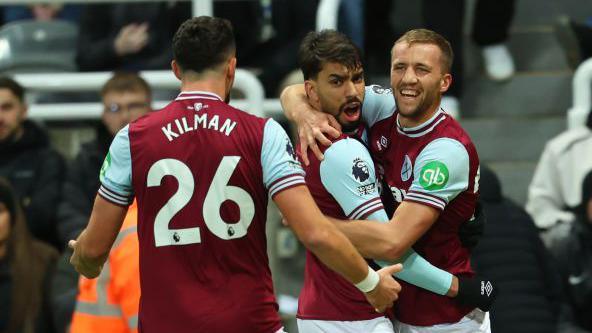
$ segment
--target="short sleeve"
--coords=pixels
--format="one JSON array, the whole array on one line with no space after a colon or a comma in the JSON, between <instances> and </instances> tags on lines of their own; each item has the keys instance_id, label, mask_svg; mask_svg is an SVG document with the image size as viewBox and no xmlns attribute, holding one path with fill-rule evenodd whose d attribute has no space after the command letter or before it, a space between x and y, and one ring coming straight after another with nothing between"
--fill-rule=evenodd
<instances>
[{"instance_id":1,"label":"short sleeve","mask_svg":"<svg viewBox=\"0 0 592 333\"><path fill-rule=\"evenodd\" d=\"M282 127L274 119L270 119L265 123L261 157L261 163L263 170L263 181L271 197L282 191L292 187L305 184L304 177L305 173L298 159L292 144L288 136Z\"/></svg>"},{"instance_id":2,"label":"short sleeve","mask_svg":"<svg viewBox=\"0 0 592 333\"><path fill-rule=\"evenodd\" d=\"M394 114L396 107L395 100L391 88L387 88L376 85L365 86L365 95L362 107L362 118L369 128L371 127L379 121L389 117Z\"/></svg>"},{"instance_id":3,"label":"short sleeve","mask_svg":"<svg viewBox=\"0 0 592 333\"><path fill-rule=\"evenodd\" d=\"M374 166L371 158L367 150L359 141L350 138L346 138L332 144L325 152L325 157L320 166L320 172L321 180L324 186L340 205L348 219L363 219L376 212L384 209L379 195Z\"/></svg>"},{"instance_id":4,"label":"short sleeve","mask_svg":"<svg viewBox=\"0 0 592 333\"><path fill-rule=\"evenodd\" d=\"M420 153L416 159L413 170L414 180L404 200L425 204L441 210L459 194L468 188L469 172L469 155L466 149L459 141L448 138L440 138L428 144Z\"/></svg>"},{"instance_id":5,"label":"short sleeve","mask_svg":"<svg viewBox=\"0 0 592 333\"><path fill-rule=\"evenodd\" d=\"M117 133L110 147L107 155L100 170L100 179L101 185L98 192L100 196L114 204L124 206L128 206L133 200L132 176L131 155L129 137L129 124Z\"/></svg>"}]
</instances>

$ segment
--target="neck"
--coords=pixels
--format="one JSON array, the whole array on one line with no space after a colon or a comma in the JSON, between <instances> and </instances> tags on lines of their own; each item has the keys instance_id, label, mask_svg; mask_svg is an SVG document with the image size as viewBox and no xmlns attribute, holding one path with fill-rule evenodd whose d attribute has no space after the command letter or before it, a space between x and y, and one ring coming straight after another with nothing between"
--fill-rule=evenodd
<instances>
[{"instance_id":1,"label":"neck","mask_svg":"<svg viewBox=\"0 0 592 333\"><path fill-rule=\"evenodd\" d=\"M7 253L7 241L4 241L0 243L0 260L5 258Z\"/></svg>"},{"instance_id":2,"label":"neck","mask_svg":"<svg viewBox=\"0 0 592 333\"><path fill-rule=\"evenodd\" d=\"M182 92L193 91L201 91L210 92L220 96L224 102L227 98L226 84L225 80L215 77L206 77L196 80L182 79L181 90Z\"/></svg>"},{"instance_id":3,"label":"neck","mask_svg":"<svg viewBox=\"0 0 592 333\"><path fill-rule=\"evenodd\" d=\"M412 116L405 116L400 113L398 115L399 119L399 123L402 127L407 128L411 128L419 126L426 122L434 116L434 114L438 111L440 103L433 104L425 113Z\"/></svg>"}]
</instances>

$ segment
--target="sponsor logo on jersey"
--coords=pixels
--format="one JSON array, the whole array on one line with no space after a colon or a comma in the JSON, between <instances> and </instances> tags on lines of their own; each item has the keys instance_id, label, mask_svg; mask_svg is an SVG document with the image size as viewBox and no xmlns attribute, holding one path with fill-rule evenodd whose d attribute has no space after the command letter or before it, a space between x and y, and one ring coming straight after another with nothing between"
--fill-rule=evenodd
<instances>
[{"instance_id":1,"label":"sponsor logo on jersey","mask_svg":"<svg viewBox=\"0 0 592 333\"><path fill-rule=\"evenodd\" d=\"M433 161L426 164L421 170L420 175L419 182L422 187L427 190L437 190L441 189L445 187L448 181L449 177L449 173L448 169L445 164L439 161Z\"/></svg>"},{"instance_id":2,"label":"sponsor logo on jersey","mask_svg":"<svg viewBox=\"0 0 592 333\"><path fill-rule=\"evenodd\" d=\"M100 178L101 182L102 182L105 176L105 175L111 164L111 161L110 152L108 152L100 170Z\"/></svg>"},{"instance_id":3,"label":"sponsor logo on jersey","mask_svg":"<svg viewBox=\"0 0 592 333\"><path fill-rule=\"evenodd\" d=\"M377 94L392 94L392 89L387 87L385 87L378 85L373 85L372 88L373 92Z\"/></svg>"},{"instance_id":4,"label":"sponsor logo on jersey","mask_svg":"<svg viewBox=\"0 0 592 333\"><path fill-rule=\"evenodd\" d=\"M410 179L413 172L413 168L412 163L408 155L405 155L405 156L401 171L401 178L404 183Z\"/></svg>"},{"instance_id":5,"label":"sponsor logo on jersey","mask_svg":"<svg viewBox=\"0 0 592 333\"><path fill-rule=\"evenodd\" d=\"M376 184L372 183L370 184L364 185L357 187L357 192L358 190L359 195L363 196L364 195L368 195L376 192Z\"/></svg>"},{"instance_id":6,"label":"sponsor logo on jersey","mask_svg":"<svg viewBox=\"0 0 592 333\"><path fill-rule=\"evenodd\" d=\"M362 183L370 177L368 165L367 166L366 162L359 158L355 158L353 162L352 170L352 174L358 181Z\"/></svg>"}]
</instances>

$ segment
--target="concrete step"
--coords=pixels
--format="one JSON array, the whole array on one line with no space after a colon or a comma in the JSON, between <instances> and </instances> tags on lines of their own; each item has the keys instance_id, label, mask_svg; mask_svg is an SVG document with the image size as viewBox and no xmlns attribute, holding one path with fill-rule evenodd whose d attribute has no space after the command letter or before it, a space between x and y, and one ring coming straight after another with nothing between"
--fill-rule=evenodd
<instances>
[{"instance_id":1,"label":"concrete step","mask_svg":"<svg viewBox=\"0 0 592 333\"><path fill-rule=\"evenodd\" d=\"M531 73L523 74L519 73L510 80L503 83L494 82L482 76L474 78L466 78L464 96L462 102L462 111L463 117L525 117L535 115L549 115L564 116L571 105L571 83L572 73L566 72L548 73Z\"/></svg>"},{"instance_id":2,"label":"concrete step","mask_svg":"<svg viewBox=\"0 0 592 333\"><path fill-rule=\"evenodd\" d=\"M549 117L547 118L512 118L462 119L461 124L470 135L476 147L482 162L509 161L516 162L533 161L537 161L547 141L561 132L565 129L565 118Z\"/></svg>"}]
</instances>

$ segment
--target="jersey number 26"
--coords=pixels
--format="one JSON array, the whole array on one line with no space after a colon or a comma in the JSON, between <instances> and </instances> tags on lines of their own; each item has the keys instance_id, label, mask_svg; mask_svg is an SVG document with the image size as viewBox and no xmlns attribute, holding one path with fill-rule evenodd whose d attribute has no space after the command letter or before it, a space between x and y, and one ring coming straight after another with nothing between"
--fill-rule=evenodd
<instances>
[{"instance_id":1,"label":"jersey number 26","mask_svg":"<svg viewBox=\"0 0 592 333\"><path fill-rule=\"evenodd\" d=\"M228 185L229 180L240 160L240 156L225 156L220 163L210 185L203 204L202 214L208 230L221 239L227 240L240 238L245 236L255 214L255 206L252 198L247 191L239 187ZM157 213L154 225L155 247L201 243L200 227L177 229L170 229L169 224L171 220L190 200L193 195L195 184L193 175L189 167L184 163L176 159L162 159L151 165L147 178L147 187L160 186L162 179L166 176L173 176L177 181L179 185L176 192ZM225 222L220 215L220 207L227 199L238 205L240 212L240 220L236 223L230 224Z\"/></svg>"}]
</instances>

